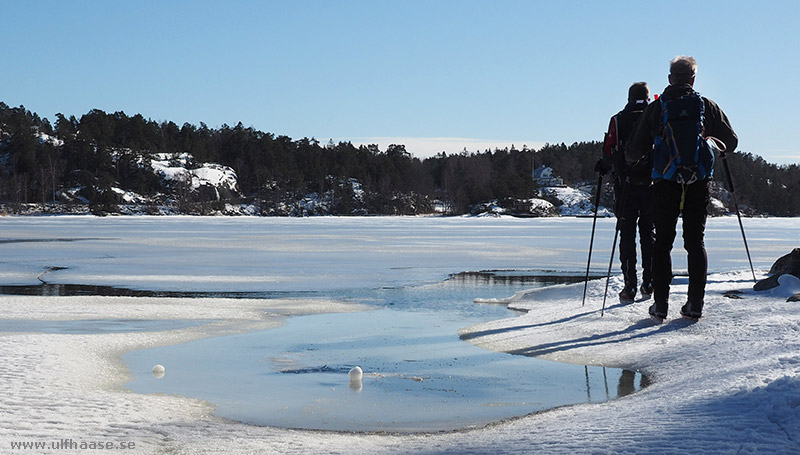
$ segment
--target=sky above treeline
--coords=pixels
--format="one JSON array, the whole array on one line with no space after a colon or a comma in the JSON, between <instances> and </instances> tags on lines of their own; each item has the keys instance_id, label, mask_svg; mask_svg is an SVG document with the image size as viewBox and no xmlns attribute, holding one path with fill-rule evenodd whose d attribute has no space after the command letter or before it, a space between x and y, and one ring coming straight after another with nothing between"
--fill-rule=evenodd
<instances>
[{"instance_id":1,"label":"sky above treeline","mask_svg":"<svg viewBox=\"0 0 800 455\"><path fill-rule=\"evenodd\" d=\"M800 46L799 1L659 1L497 0L489 1L449 0L363 1L347 0L159 1L115 2L89 0L78 2L3 2L4 25L1 29L6 67L0 74L0 100L13 107L22 105L54 122L56 112L79 117L92 109L141 115L150 119L215 127L238 124L279 135L382 145L405 144L408 151L418 157L515 146L534 148L550 143L602 140L610 117L624 106L630 83L646 80L655 94L666 87L669 61L677 55L693 55L700 64L695 88L722 106L740 138L739 151L750 152L778 165L798 162L794 108L798 103L798 59L793 55Z\"/></svg>"}]
</instances>

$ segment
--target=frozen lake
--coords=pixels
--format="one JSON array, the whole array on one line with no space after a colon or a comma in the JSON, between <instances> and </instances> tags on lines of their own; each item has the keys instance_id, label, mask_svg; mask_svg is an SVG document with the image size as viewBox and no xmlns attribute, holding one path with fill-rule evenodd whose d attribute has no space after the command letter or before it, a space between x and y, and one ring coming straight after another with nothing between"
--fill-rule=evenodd
<instances>
[{"instance_id":1,"label":"frozen lake","mask_svg":"<svg viewBox=\"0 0 800 455\"><path fill-rule=\"evenodd\" d=\"M642 378L617 370L551 363L483 350L459 339L458 329L482 321L514 316L502 306L474 305L472 299L506 297L537 284L510 278L506 275L581 275L585 265L591 219L396 218L320 218L308 219L152 217L112 218L76 217L0 218L0 282L8 292L74 293L120 289L190 300L212 296L271 298L323 298L368 305L372 311L294 317L276 329L207 338L176 345L132 352L124 356L134 376L128 387L146 393L165 393L197 397L216 404L218 415L260 425L366 431L432 431L477 425L563 404L609 399L639 386ZM109 331L177 330L197 322L80 319L68 321L8 321L2 330L98 333ZM711 270L742 270L748 267L735 218L710 219L707 240ZM772 234L776 225L785 231L793 220L745 220L755 267L764 269L791 247L791 241ZM599 220L592 273L605 273L613 234L613 220ZM485 279L470 275L458 280L446 280L453 273L484 270L512 271ZM347 369L360 364L366 373L360 388L348 386ZM167 376L158 380L149 373L155 362L167 366ZM686 266L679 248L674 257L676 271Z\"/></svg>"}]
</instances>

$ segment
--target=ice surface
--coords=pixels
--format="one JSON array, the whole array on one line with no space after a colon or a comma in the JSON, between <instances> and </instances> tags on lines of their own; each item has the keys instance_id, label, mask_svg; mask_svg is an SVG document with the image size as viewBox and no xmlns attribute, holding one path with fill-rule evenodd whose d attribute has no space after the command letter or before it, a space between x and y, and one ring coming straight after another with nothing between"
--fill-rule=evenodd
<instances>
[{"instance_id":1,"label":"ice surface","mask_svg":"<svg viewBox=\"0 0 800 455\"><path fill-rule=\"evenodd\" d=\"M703 319L694 325L676 316L686 292L686 281L676 280L668 322L660 327L645 324L647 302L608 306L602 319L598 313L606 280L590 281L586 307L580 307L582 283L528 293L510 304L527 313L461 329L471 343L491 349L535 355L559 361L644 370L654 381L646 390L612 402L565 407L473 431L399 436L294 431L238 424L212 416L206 403L188 398L134 394L122 388L130 374L117 359L125 352L212 336L250 332L279 325L291 313L347 311L353 303L313 300L275 301L275 308L264 308L264 301L217 299L202 302L163 298L23 297L0 296L3 319L34 320L143 319L207 319L217 323L166 331L90 334L0 333L0 410L0 453L8 452L13 441L51 441L64 438L137 442L135 453L209 454L214 453L599 453L800 453L800 306L768 292L754 292L736 218L709 218L706 236L711 272ZM543 269L579 272L584 268L592 219L428 218L209 219L188 218L1 217L0 222L0 283L33 285L48 267L59 267L41 277L52 282L137 287L144 289L245 290L297 291L392 286L439 281L448 274L468 270L505 269ZM773 261L798 245L797 219L744 219L756 272L762 277ZM606 270L615 220L599 219L595 241L596 273ZM679 235L673 256L676 270L686 269ZM622 280L614 272L610 292L618 292ZM724 292L741 290L743 299L727 299Z\"/></svg>"}]
</instances>

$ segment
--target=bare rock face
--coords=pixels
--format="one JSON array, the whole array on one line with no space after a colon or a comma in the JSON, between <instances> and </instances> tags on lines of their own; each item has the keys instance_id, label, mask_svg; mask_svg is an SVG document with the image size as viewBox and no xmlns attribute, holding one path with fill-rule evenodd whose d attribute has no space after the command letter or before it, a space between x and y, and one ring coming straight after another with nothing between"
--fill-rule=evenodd
<instances>
[{"instance_id":1,"label":"bare rock face","mask_svg":"<svg viewBox=\"0 0 800 455\"><path fill-rule=\"evenodd\" d=\"M778 279L781 275L790 274L800 278L800 248L795 248L788 254L779 258L772 266L769 272L770 276L767 278L759 281L755 284L753 290L760 291L771 289L779 286Z\"/></svg>"}]
</instances>

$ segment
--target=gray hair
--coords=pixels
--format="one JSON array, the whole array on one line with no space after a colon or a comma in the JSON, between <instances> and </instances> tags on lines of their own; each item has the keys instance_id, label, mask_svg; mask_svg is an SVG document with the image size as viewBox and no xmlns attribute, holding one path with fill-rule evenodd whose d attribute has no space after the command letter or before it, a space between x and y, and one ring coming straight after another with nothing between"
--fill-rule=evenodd
<instances>
[{"instance_id":1,"label":"gray hair","mask_svg":"<svg viewBox=\"0 0 800 455\"><path fill-rule=\"evenodd\" d=\"M672 77L674 83L690 83L697 73L697 62L693 57L687 56L678 56L670 61L670 74Z\"/></svg>"}]
</instances>

